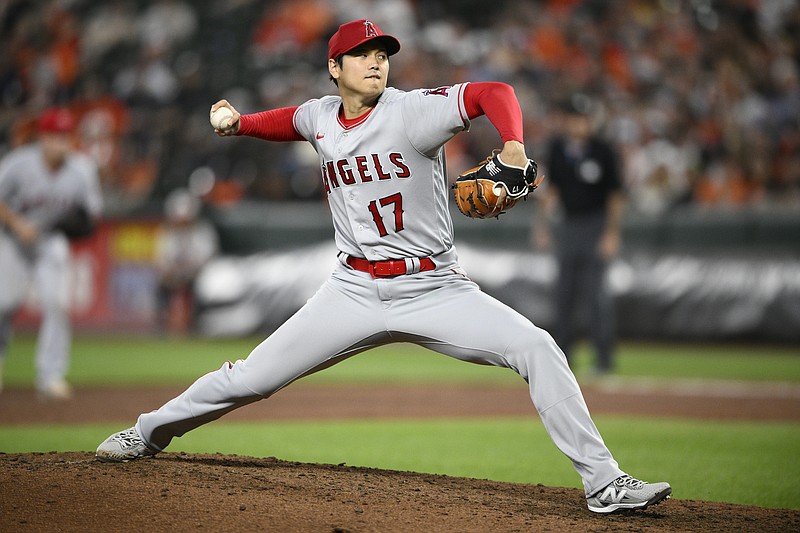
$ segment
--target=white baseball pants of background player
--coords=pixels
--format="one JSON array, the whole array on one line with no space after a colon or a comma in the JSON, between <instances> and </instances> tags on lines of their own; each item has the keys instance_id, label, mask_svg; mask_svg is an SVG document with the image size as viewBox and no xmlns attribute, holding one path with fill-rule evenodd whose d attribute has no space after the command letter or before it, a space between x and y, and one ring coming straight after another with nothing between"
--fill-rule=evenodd
<instances>
[{"instance_id":1,"label":"white baseball pants of background player","mask_svg":"<svg viewBox=\"0 0 800 533\"><path fill-rule=\"evenodd\" d=\"M467 278L455 263L445 268L437 260L438 270L376 280L367 274L339 264L329 279L301 309L252 351L247 359L226 363L219 369L202 376L183 393L157 410L140 416L135 427L147 445L155 450L162 451L172 439L233 410L271 395L300 377L323 369L365 350L392 342L411 342L464 361L510 368L520 374L529 384L531 397L550 436L556 445L572 462L583 481L587 495L595 492L623 474L604 443L591 418L577 383L562 352L549 334L512 309L479 290L478 286Z\"/></svg>"},{"instance_id":2,"label":"white baseball pants of background player","mask_svg":"<svg viewBox=\"0 0 800 533\"><path fill-rule=\"evenodd\" d=\"M0 364L5 357L12 334L12 326L14 315L26 296L32 280L41 309L42 321L37 340L35 360L38 390L43 390L53 383L64 379L68 369L71 340L66 283L68 278L69 246L67 239L61 234L45 234L28 250L23 249L9 236L0 230L0 328Z\"/></svg>"}]
</instances>

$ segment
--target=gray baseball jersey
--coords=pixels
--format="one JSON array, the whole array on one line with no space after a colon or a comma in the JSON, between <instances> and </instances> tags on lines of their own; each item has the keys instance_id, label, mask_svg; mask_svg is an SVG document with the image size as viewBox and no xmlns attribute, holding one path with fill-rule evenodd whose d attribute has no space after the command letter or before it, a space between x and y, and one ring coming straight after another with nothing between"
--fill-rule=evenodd
<instances>
[{"instance_id":1,"label":"gray baseball jersey","mask_svg":"<svg viewBox=\"0 0 800 533\"><path fill-rule=\"evenodd\" d=\"M623 474L598 433L565 357L549 334L515 311L479 290L458 265L448 204L448 186L445 168L444 143L470 125L464 109L463 84L450 87L406 92L388 88L370 113L348 127L339 119L340 97L329 96L302 104L294 114L294 128L317 149L341 258L329 279L301 309L242 360L224 363L221 368L198 379L182 394L155 411L140 415L135 428L149 447L162 451L175 437L249 403L266 398L297 379L376 346L394 342L411 342L460 360L511 368L529 384L530 395L551 438L561 451L571 459L589 495ZM413 267L432 260L432 270L406 269L412 273L378 278L351 265L349 257L365 261L400 259Z\"/></svg>"},{"instance_id":2,"label":"gray baseball jersey","mask_svg":"<svg viewBox=\"0 0 800 533\"><path fill-rule=\"evenodd\" d=\"M102 198L95 164L89 157L77 152L70 153L61 167L54 171L47 167L38 144L34 143L20 148L10 153L0 164L0 200L14 211L22 215L45 233L51 230L54 223L74 206L84 206L92 216L98 216L102 208Z\"/></svg>"},{"instance_id":3,"label":"gray baseball jersey","mask_svg":"<svg viewBox=\"0 0 800 533\"><path fill-rule=\"evenodd\" d=\"M344 128L338 117L339 97L330 96L308 102L298 108L294 118L295 129L313 145L319 154L323 180L332 214L337 246L342 252L375 260L403 257L425 257L439 254L453 247L453 231L449 212L443 143L470 125L461 98L464 84L453 87L407 92L386 88L373 112L350 128ZM387 128L396 131L395 135L385 135Z\"/></svg>"}]
</instances>

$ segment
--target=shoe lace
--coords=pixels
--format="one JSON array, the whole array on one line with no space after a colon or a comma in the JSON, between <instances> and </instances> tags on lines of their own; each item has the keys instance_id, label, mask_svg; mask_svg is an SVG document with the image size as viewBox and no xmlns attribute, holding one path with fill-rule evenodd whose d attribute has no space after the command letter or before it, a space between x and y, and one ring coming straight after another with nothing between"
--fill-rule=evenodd
<instances>
[{"instance_id":1,"label":"shoe lace","mask_svg":"<svg viewBox=\"0 0 800 533\"><path fill-rule=\"evenodd\" d=\"M113 439L114 441L119 442L122 446L127 448L132 447L139 445L143 442L139 436L134 429L130 429L119 433Z\"/></svg>"},{"instance_id":2,"label":"shoe lace","mask_svg":"<svg viewBox=\"0 0 800 533\"><path fill-rule=\"evenodd\" d=\"M616 479L615 482L618 486L624 486L636 490L642 488L646 483L642 481L632 477L628 475L623 475Z\"/></svg>"}]
</instances>

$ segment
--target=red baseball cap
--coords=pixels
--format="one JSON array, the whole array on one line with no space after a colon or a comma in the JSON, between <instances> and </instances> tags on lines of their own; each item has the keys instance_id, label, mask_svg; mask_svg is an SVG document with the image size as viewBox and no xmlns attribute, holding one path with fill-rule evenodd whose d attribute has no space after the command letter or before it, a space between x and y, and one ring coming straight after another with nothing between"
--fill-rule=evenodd
<instances>
[{"instance_id":1,"label":"red baseball cap","mask_svg":"<svg viewBox=\"0 0 800 533\"><path fill-rule=\"evenodd\" d=\"M392 55L398 52L400 48L400 43L395 37L383 33L379 27L374 23L365 19L361 19L340 25L336 33L330 38L328 48L328 58L333 59L351 50L368 41L376 39L381 40L386 48L388 55Z\"/></svg>"},{"instance_id":2,"label":"red baseball cap","mask_svg":"<svg viewBox=\"0 0 800 533\"><path fill-rule=\"evenodd\" d=\"M54 107L48 109L43 112L39 119L38 124L39 131L45 133L71 133L75 127L75 120L72 114L68 109L59 107Z\"/></svg>"}]
</instances>

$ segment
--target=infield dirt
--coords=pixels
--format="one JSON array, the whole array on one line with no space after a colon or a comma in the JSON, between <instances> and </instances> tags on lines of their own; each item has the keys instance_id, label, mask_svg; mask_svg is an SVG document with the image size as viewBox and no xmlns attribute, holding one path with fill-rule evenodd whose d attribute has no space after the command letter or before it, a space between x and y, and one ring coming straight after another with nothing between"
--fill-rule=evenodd
<instances>
[{"instance_id":1,"label":"infield dirt","mask_svg":"<svg viewBox=\"0 0 800 533\"><path fill-rule=\"evenodd\" d=\"M90 452L0 454L0 531L19 532L168 531L259 532L511 532L515 531L758 532L800 531L800 510L780 510L676 498L632 515L598 516L587 511L581 490L335 465L311 464L242 456L163 453L156 457L123 464L99 463ZM527 391L504 387L364 387L317 387L297 385L269 400L234 412L225 419L309 418L399 416L466 416L531 414ZM767 412L784 420L800 420L800 400L796 397L755 393L721 401L688 391L651 390L637 399L635 390L619 391L587 386L583 388L592 412L633 412L655 416L670 416L762 419ZM174 389L108 389L79 389L76 399L60 404L38 404L29 389L7 389L0 399L0 425L133 421L138 413L154 408L181 391ZM726 408L714 415L712 405Z\"/></svg>"}]
</instances>

